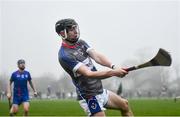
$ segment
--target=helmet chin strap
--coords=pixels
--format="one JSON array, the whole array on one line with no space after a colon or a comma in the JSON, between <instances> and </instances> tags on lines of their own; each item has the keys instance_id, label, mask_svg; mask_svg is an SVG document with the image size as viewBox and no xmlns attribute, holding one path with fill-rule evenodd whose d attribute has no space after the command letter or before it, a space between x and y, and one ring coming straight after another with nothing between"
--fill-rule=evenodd
<instances>
[{"instance_id":1,"label":"helmet chin strap","mask_svg":"<svg viewBox=\"0 0 180 117\"><path fill-rule=\"evenodd\" d=\"M66 40L67 36L67 32L65 28L64 30L64 35L63 37L60 33L59 36L64 40Z\"/></svg>"},{"instance_id":2,"label":"helmet chin strap","mask_svg":"<svg viewBox=\"0 0 180 117\"><path fill-rule=\"evenodd\" d=\"M67 31L68 30L64 29L64 36L63 36L59 34L60 37L64 40L68 41L68 42L73 44L77 42L79 39L80 34L78 33L77 38L75 39L71 39L67 38ZM79 28L78 27L78 32L79 32Z\"/></svg>"}]
</instances>

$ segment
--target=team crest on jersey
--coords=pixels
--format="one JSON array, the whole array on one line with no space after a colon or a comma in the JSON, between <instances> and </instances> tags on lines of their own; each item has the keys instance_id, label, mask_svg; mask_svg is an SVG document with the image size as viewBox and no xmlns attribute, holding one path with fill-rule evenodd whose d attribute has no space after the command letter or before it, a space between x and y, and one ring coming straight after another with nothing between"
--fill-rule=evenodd
<instances>
[{"instance_id":1,"label":"team crest on jersey","mask_svg":"<svg viewBox=\"0 0 180 117\"><path fill-rule=\"evenodd\" d=\"M25 78L28 78L28 75L26 73Z\"/></svg>"},{"instance_id":2,"label":"team crest on jersey","mask_svg":"<svg viewBox=\"0 0 180 117\"><path fill-rule=\"evenodd\" d=\"M78 52L76 52L72 53L76 56L78 55Z\"/></svg>"},{"instance_id":3,"label":"team crest on jersey","mask_svg":"<svg viewBox=\"0 0 180 117\"><path fill-rule=\"evenodd\" d=\"M21 75L21 78L24 78L24 75Z\"/></svg>"},{"instance_id":4,"label":"team crest on jersey","mask_svg":"<svg viewBox=\"0 0 180 117\"><path fill-rule=\"evenodd\" d=\"M17 73L16 77L20 77L19 73L18 75Z\"/></svg>"},{"instance_id":5,"label":"team crest on jersey","mask_svg":"<svg viewBox=\"0 0 180 117\"><path fill-rule=\"evenodd\" d=\"M83 49L78 49L78 53L81 55L84 55L83 51L81 50Z\"/></svg>"}]
</instances>

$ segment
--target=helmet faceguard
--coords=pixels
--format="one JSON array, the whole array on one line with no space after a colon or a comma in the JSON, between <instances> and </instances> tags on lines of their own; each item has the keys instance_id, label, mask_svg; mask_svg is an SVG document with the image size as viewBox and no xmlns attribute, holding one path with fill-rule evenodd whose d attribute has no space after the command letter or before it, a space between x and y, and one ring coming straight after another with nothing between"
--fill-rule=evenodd
<instances>
[{"instance_id":1,"label":"helmet faceguard","mask_svg":"<svg viewBox=\"0 0 180 117\"><path fill-rule=\"evenodd\" d=\"M63 19L61 20L60 20L56 23L55 28L58 35L61 36L62 39L70 42L73 43L77 42L79 38L80 34L79 28L77 22L76 24L75 20L71 19ZM72 38L68 38L67 34L69 30L70 30L73 29L76 31L77 35L76 37L71 39Z\"/></svg>"}]
</instances>

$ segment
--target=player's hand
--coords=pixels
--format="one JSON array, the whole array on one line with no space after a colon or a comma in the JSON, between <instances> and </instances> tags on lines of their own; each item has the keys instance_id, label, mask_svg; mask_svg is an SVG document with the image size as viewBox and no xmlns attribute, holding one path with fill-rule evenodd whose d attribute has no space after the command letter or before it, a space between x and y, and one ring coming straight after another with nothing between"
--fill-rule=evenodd
<instances>
[{"instance_id":1,"label":"player's hand","mask_svg":"<svg viewBox=\"0 0 180 117\"><path fill-rule=\"evenodd\" d=\"M128 72L122 68L116 68L114 69L115 73L115 76L123 78L121 77L123 77L128 74Z\"/></svg>"},{"instance_id":2,"label":"player's hand","mask_svg":"<svg viewBox=\"0 0 180 117\"><path fill-rule=\"evenodd\" d=\"M36 98L37 96L37 92L35 90L34 95Z\"/></svg>"},{"instance_id":3,"label":"player's hand","mask_svg":"<svg viewBox=\"0 0 180 117\"><path fill-rule=\"evenodd\" d=\"M11 99L11 93L7 93L7 98L10 99Z\"/></svg>"}]
</instances>

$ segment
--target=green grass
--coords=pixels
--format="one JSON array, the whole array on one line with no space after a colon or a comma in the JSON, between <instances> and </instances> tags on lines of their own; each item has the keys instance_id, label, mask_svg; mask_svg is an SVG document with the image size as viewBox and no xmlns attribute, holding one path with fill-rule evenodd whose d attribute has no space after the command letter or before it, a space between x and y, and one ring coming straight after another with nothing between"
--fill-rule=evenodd
<instances>
[{"instance_id":1,"label":"green grass","mask_svg":"<svg viewBox=\"0 0 180 117\"><path fill-rule=\"evenodd\" d=\"M38 116L42 115L43 116L54 116L52 115L61 116L84 116L85 114L79 105L79 104L77 101L73 100L34 100L29 104L31 104L30 111L30 115ZM180 101L179 99L176 103L171 99L164 99L159 100L153 99L141 99L137 100L129 100L130 105L134 113L134 115L139 116L180 116ZM6 101L0 101L0 116L4 116L8 115L8 102ZM106 113L109 116L116 116L120 115L120 112L116 110L107 110ZM22 105L18 114L18 115L22 115L23 111L22 110Z\"/></svg>"}]
</instances>

